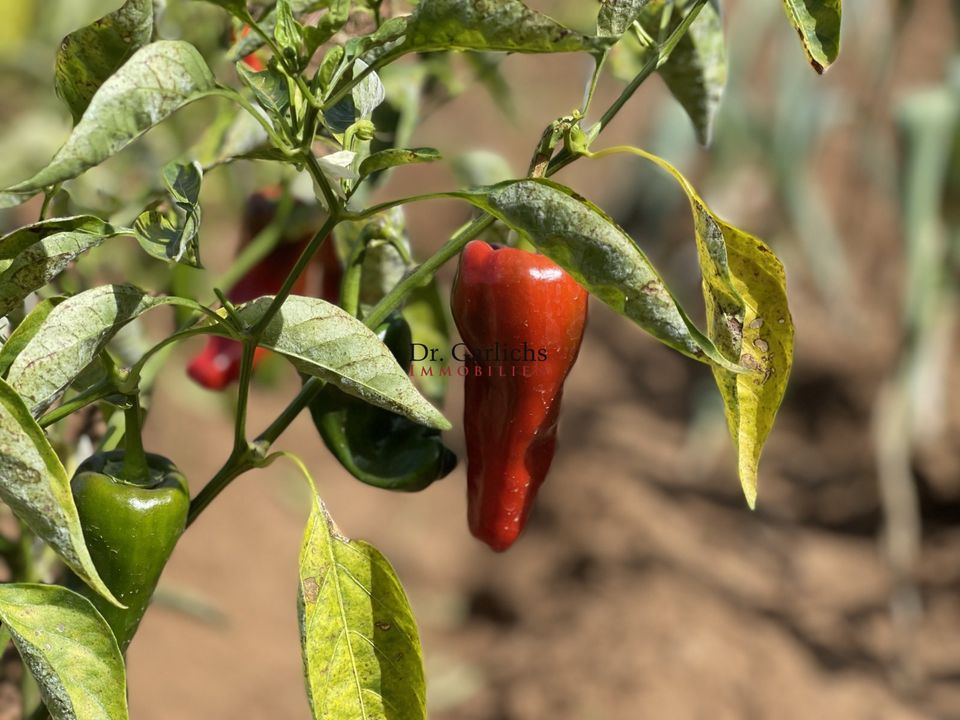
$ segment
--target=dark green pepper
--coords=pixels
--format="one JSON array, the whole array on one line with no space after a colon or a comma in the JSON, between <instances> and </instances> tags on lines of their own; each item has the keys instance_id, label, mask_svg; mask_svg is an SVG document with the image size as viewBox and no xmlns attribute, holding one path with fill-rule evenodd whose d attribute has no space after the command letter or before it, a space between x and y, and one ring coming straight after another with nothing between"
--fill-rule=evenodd
<instances>
[{"instance_id":1,"label":"dark green pepper","mask_svg":"<svg viewBox=\"0 0 960 720\"><path fill-rule=\"evenodd\" d=\"M74 588L90 600L109 624L122 651L126 650L147 608L163 569L186 525L190 501L187 481L172 462L158 454L145 454L150 477L141 482L124 480L124 452L118 450L93 456L80 465L70 483L89 551L100 576L126 609L117 608L78 581L73 584Z\"/></svg>"},{"instance_id":2,"label":"dark green pepper","mask_svg":"<svg viewBox=\"0 0 960 720\"><path fill-rule=\"evenodd\" d=\"M372 406L328 384L309 406L312 418L325 444L345 469L360 481L379 488L402 491L418 491L449 474L457 465L456 455L443 445L439 432L384 409ZM402 317L396 316L379 328L380 337L403 368L408 372L412 362L411 333L409 326Z\"/></svg>"}]
</instances>

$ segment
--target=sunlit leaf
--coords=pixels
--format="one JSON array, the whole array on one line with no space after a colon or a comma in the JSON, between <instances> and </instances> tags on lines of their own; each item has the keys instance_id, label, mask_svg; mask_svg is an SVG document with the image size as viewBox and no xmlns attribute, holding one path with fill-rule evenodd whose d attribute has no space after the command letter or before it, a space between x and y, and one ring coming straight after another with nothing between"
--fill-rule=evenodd
<instances>
[{"instance_id":1,"label":"sunlit leaf","mask_svg":"<svg viewBox=\"0 0 960 720\"><path fill-rule=\"evenodd\" d=\"M4 381L0 379L0 498L34 533L54 549L74 572L95 590L113 602L117 602L99 576L87 549L66 471L42 430L34 420L21 397Z\"/></svg>"},{"instance_id":2,"label":"sunlit leaf","mask_svg":"<svg viewBox=\"0 0 960 720\"><path fill-rule=\"evenodd\" d=\"M0 348L0 377L5 377L13 361L37 332L51 311L66 298L62 296L56 296L40 301L17 326Z\"/></svg>"},{"instance_id":3,"label":"sunlit leaf","mask_svg":"<svg viewBox=\"0 0 960 720\"><path fill-rule=\"evenodd\" d=\"M366 718L370 720L426 720L424 675L418 630L402 586L389 563L377 549L362 541L349 540L340 533L320 499L316 498L305 532L300 556L298 605L302 652L312 713L317 720L340 720L344 718Z\"/></svg>"},{"instance_id":4,"label":"sunlit leaf","mask_svg":"<svg viewBox=\"0 0 960 720\"><path fill-rule=\"evenodd\" d=\"M359 175L363 177L383 170L392 167L417 163L431 162L441 158L440 152L433 148L391 148L373 154L364 159L359 168Z\"/></svg>"},{"instance_id":5,"label":"sunlit leaf","mask_svg":"<svg viewBox=\"0 0 960 720\"><path fill-rule=\"evenodd\" d=\"M266 328L260 344L288 357L301 372L318 377L337 386L344 392L428 426L443 429L452 427L443 415L417 392L406 373L380 339L361 322L338 307L320 299L290 295ZM239 308L240 317L252 326L263 316L273 298L263 297Z\"/></svg>"},{"instance_id":6,"label":"sunlit leaf","mask_svg":"<svg viewBox=\"0 0 960 720\"><path fill-rule=\"evenodd\" d=\"M216 89L215 79L198 51L188 43L180 41L159 41L141 48L120 69L100 86L73 132L48 165L33 177L8 189L0 199L0 205L13 193L26 198L48 186L74 178L118 152L140 135L185 105L209 94Z\"/></svg>"},{"instance_id":7,"label":"sunlit leaf","mask_svg":"<svg viewBox=\"0 0 960 720\"><path fill-rule=\"evenodd\" d=\"M532 10L518 0L421 0L408 21L404 50L420 52L435 50L487 50L532 53L548 53L602 50L609 41L584 35L566 27L545 15Z\"/></svg>"},{"instance_id":8,"label":"sunlit leaf","mask_svg":"<svg viewBox=\"0 0 960 720\"><path fill-rule=\"evenodd\" d=\"M12 363L7 377L9 384L17 390L35 415L44 411L97 355L120 328L150 308L166 304L176 304L196 309L197 303L183 298L171 297L150 297L142 290L131 285L105 285L82 292L69 298L52 310L39 329Z\"/></svg>"},{"instance_id":9,"label":"sunlit leaf","mask_svg":"<svg viewBox=\"0 0 960 720\"><path fill-rule=\"evenodd\" d=\"M680 39L667 60L658 70L671 92L684 108L693 123L698 139L704 145L709 144L714 119L722 98L727 76L727 57L718 0L711 0L703 6L685 34ZM664 10L668 5L664 0L652 0L640 17L641 23L648 33L655 36ZM684 11L690 7L692 0L680 0L672 5L673 19L669 27L672 31L680 24Z\"/></svg>"},{"instance_id":10,"label":"sunlit leaf","mask_svg":"<svg viewBox=\"0 0 960 720\"><path fill-rule=\"evenodd\" d=\"M842 0L784 0L784 6L788 17L799 35L809 62L817 73L823 73L836 59L839 53L841 31Z\"/></svg>"},{"instance_id":11,"label":"sunlit leaf","mask_svg":"<svg viewBox=\"0 0 960 720\"><path fill-rule=\"evenodd\" d=\"M106 239L128 231L116 228L93 216L76 216L72 217L49 219L23 227L0 238L0 316L5 315L20 304L26 296L44 286L62 272L82 254L99 245Z\"/></svg>"},{"instance_id":12,"label":"sunlit leaf","mask_svg":"<svg viewBox=\"0 0 960 720\"><path fill-rule=\"evenodd\" d=\"M108 625L87 599L63 587L52 585L24 584L2 584L0 588L0 621L10 632L15 646L38 684L45 705L53 720L125 720L128 716L124 662L116 641Z\"/></svg>"},{"instance_id":13,"label":"sunlit leaf","mask_svg":"<svg viewBox=\"0 0 960 720\"><path fill-rule=\"evenodd\" d=\"M601 0L601 6L598 13L597 24L597 34L602 37L609 37L618 38L626 32L635 20L637 20L649 0Z\"/></svg>"},{"instance_id":14,"label":"sunlit leaf","mask_svg":"<svg viewBox=\"0 0 960 720\"><path fill-rule=\"evenodd\" d=\"M127 0L120 8L89 25L66 36L61 43L57 54L55 84L56 93L68 104L75 123L79 121L99 87L125 63L136 51L150 42L154 29L154 15L153 0Z\"/></svg>"}]
</instances>

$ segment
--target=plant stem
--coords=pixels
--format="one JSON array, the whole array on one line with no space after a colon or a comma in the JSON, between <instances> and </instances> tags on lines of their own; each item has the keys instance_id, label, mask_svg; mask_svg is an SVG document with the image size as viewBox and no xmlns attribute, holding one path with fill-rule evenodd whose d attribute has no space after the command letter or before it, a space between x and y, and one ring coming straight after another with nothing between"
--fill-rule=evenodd
<instances>
[{"instance_id":1,"label":"plant stem","mask_svg":"<svg viewBox=\"0 0 960 720\"><path fill-rule=\"evenodd\" d=\"M149 470L142 442L141 411L138 394L129 396L130 403L124 410L125 429L124 434L125 449L123 464L124 479L133 482L141 481L145 482L149 481Z\"/></svg>"},{"instance_id":2,"label":"plant stem","mask_svg":"<svg viewBox=\"0 0 960 720\"><path fill-rule=\"evenodd\" d=\"M101 383L88 388L69 401L64 403L42 416L37 423L44 429L77 411L91 404L100 400L117 390L112 383Z\"/></svg>"},{"instance_id":3,"label":"plant stem","mask_svg":"<svg viewBox=\"0 0 960 720\"><path fill-rule=\"evenodd\" d=\"M263 315L249 333L252 340L257 341L290 294L295 283L338 222L337 210L335 208L301 254L282 286Z\"/></svg>"},{"instance_id":4,"label":"plant stem","mask_svg":"<svg viewBox=\"0 0 960 720\"><path fill-rule=\"evenodd\" d=\"M375 328L387 318L409 292L430 280L438 269L449 260L458 254L469 241L477 236L495 221L491 215L481 215L462 227L432 256L418 267L414 272L407 276L382 298L364 319L365 324L370 328Z\"/></svg>"},{"instance_id":5,"label":"plant stem","mask_svg":"<svg viewBox=\"0 0 960 720\"><path fill-rule=\"evenodd\" d=\"M39 221L42 222L45 220L51 203L61 186L61 184L57 183L45 192L43 201L39 215Z\"/></svg>"},{"instance_id":6,"label":"plant stem","mask_svg":"<svg viewBox=\"0 0 960 720\"><path fill-rule=\"evenodd\" d=\"M242 346L243 350L241 360L239 382L239 386L234 438L234 451L238 452L246 447L246 422L250 387L253 370L253 360L257 345L257 340L252 338L244 341Z\"/></svg>"}]
</instances>

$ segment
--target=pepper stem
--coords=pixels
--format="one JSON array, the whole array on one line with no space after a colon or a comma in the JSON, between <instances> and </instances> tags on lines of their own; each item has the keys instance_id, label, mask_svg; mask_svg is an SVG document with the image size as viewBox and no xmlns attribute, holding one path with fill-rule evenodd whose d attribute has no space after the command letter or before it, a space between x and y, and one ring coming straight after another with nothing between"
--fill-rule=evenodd
<instances>
[{"instance_id":1,"label":"pepper stem","mask_svg":"<svg viewBox=\"0 0 960 720\"><path fill-rule=\"evenodd\" d=\"M141 409L138 394L128 396L130 402L124 411L125 425L125 450L123 464L123 476L126 481L137 483L147 483L150 479L148 466L141 435Z\"/></svg>"}]
</instances>

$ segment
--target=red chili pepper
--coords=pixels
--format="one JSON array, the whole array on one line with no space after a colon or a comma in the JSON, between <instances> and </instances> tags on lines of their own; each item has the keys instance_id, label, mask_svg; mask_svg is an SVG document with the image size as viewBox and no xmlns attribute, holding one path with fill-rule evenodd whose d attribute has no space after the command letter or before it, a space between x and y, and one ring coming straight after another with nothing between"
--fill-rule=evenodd
<instances>
[{"instance_id":1,"label":"red chili pepper","mask_svg":"<svg viewBox=\"0 0 960 720\"><path fill-rule=\"evenodd\" d=\"M564 382L577 357L587 316L587 293L569 274L545 256L511 248L495 248L480 240L468 243L461 256L451 298L452 314L471 355L466 364L464 418L468 463L468 520L471 533L497 551L507 550L522 532L537 492L547 475L555 450L558 417Z\"/></svg>"},{"instance_id":2,"label":"red chili pepper","mask_svg":"<svg viewBox=\"0 0 960 720\"><path fill-rule=\"evenodd\" d=\"M249 54L243 58L243 62L252 70L255 72L260 72L266 69L265 64L255 52ZM248 26L244 26L240 34L241 38L247 37L251 33L251 28ZM231 30L231 42L235 42L236 40L235 34Z\"/></svg>"},{"instance_id":3,"label":"red chili pepper","mask_svg":"<svg viewBox=\"0 0 960 720\"><path fill-rule=\"evenodd\" d=\"M278 292L313 235L307 234L293 241L282 239L269 254L236 283L227 296L232 303L240 304L265 295L272 295ZM190 363L187 370L189 376L202 386L211 390L222 390L239 377L243 346L239 342L219 336L210 336L204 349ZM328 238L309 267L298 279L291 293L300 295L307 294L337 303L342 272L332 240ZM279 188L269 188L251 196L247 201L239 249L243 248L271 223L275 215L280 192ZM268 351L258 346L254 355L254 368L262 361Z\"/></svg>"}]
</instances>

